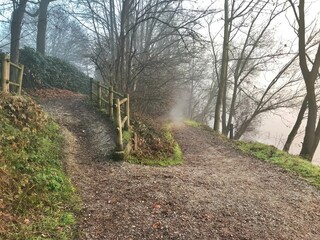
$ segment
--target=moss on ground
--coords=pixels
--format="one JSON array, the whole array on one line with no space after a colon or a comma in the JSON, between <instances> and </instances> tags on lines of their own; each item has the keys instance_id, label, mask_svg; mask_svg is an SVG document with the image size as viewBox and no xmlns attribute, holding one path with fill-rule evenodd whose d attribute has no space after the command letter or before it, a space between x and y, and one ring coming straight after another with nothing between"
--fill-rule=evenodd
<instances>
[{"instance_id":1,"label":"moss on ground","mask_svg":"<svg viewBox=\"0 0 320 240\"><path fill-rule=\"evenodd\" d=\"M265 161L279 166L290 172L297 174L300 177L304 179L314 186L320 187L320 167L313 165L312 163L297 156L292 155L278 149L273 146L267 145L260 143L256 142L252 142L236 141L235 144L237 148L241 150L241 151L257 158Z\"/></svg>"}]
</instances>

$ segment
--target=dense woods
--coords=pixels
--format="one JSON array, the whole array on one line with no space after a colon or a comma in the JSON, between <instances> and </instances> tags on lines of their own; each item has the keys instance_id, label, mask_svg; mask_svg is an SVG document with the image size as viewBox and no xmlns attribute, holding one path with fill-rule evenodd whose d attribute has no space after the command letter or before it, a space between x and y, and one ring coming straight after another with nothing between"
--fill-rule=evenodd
<instances>
[{"instance_id":1,"label":"dense woods","mask_svg":"<svg viewBox=\"0 0 320 240\"><path fill-rule=\"evenodd\" d=\"M297 109L297 119L283 149L288 151L298 131L303 129L302 119L306 120L305 135L300 155L311 160L319 143L320 133L318 107L318 83L320 61L319 26L317 16L317 1L312 2L285 0L227 0L205 1L173 0L112 0L82 1L41 0L37 1L19 0L6 0L0 2L0 47L2 51L10 53L13 62L19 62L19 49L26 47L24 51L34 48L38 54L37 59L48 57L52 59L59 58L69 62L86 74L113 86L116 90L130 93L134 111L146 116L159 116L168 115L173 108L184 117L196 120L210 125L217 131L227 136L230 130L230 125L234 126L235 138L239 139L248 133L254 131L268 112L280 111L285 108ZM48 75L43 68L37 80L45 82ZM83 82L79 81L79 85L83 92ZM46 81L53 85L54 79Z\"/></svg>"}]
</instances>

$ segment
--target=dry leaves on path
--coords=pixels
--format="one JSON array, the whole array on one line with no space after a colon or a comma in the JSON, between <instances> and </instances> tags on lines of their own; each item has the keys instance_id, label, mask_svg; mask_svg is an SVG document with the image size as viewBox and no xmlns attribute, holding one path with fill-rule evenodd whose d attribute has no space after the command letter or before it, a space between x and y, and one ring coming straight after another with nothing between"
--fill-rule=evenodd
<instances>
[{"instance_id":1,"label":"dry leaves on path","mask_svg":"<svg viewBox=\"0 0 320 240\"><path fill-rule=\"evenodd\" d=\"M114 146L112 127L87 104L84 98L75 96L72 100L61 99L43 102L45 109L53 115L64 128L64 133L67 140L66 149L66 168L79 192L83 202L83 209L79 221L79 239L106 239L111 240L122 239L150 240L159 239L209 239L320 239L320 193L317 189L273 166L240 154L205 130L188 127L182 124L174 126L174 133L185 155L185 165L165 168L134 165L123 162L114 162L109 159L107 152Z\"/></svg>"}]
</instances>

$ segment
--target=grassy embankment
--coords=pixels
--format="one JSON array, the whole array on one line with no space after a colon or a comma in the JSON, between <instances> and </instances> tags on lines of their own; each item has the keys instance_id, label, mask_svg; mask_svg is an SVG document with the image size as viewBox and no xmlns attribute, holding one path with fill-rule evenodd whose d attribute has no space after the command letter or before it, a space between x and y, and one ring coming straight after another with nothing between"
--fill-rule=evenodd
<instances>
[{"instance_id":1,"label":"grassy embankment","mask_svg":"<svg viewBox=\"0 0 320 240\"><path fill-rule=\"evenodd\" d=\"M31 99L25 98L0 95L0 191L0 239L24 240L29 239L71 239L74 237L76 220L74 215L79 206L79 200L76 196L74 189L64 172L61 160L62 158L62 148L63 140L59 133L59 126L45 116L42 111Z\"/></svg>"},{"instance_id":2,"label":"grassy embankment","mask_svg":"<svg viewBox=\"0 0 320 240\"><path fill-rule=\"evenodd\" d=\"M315 186L320 187L320 167L314 165L310 162L297 156L287 153L278 149L273 146L268 145L257 142L233 141L233 146L238 149L247 154L256 158L279 166L287 171L295 174L306 181ZM195 127L205 127L202 124L192 121L187 120L185 123L190 126ZM224 136L222 139L226 139Z\"/></svg>"},{"instance_id":3,"label":"grassy embankment","mask_svg":"<svg viewBox=\"0 0 320 240\"><path fill-rule=\"evenodd\" d=\"M276 148L272 146L256 142L235 141L235 146L243 152L262 160L279 166L290 172L294 173L308 182L313 185L320 187L320 167L314 165L310 162L297 156L289 154Z\"/></svg>"}]
</instances>

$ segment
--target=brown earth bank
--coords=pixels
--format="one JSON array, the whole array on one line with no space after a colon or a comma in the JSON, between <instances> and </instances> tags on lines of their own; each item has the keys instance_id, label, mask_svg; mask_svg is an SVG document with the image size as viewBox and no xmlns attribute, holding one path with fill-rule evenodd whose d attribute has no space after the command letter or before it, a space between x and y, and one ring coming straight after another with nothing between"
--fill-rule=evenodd
<instances>
[{"instance_id":1,"label":"brown earth bank","mask_svg":"<svg viewBox=\"0 0 320 240\"><path fill-rule=\"evenodd\" d=\"M181 124L174 124L174 134L184 153L185 162L182 166L168 167L155 167L135 165L124 162L113 162L108 156L114 145L114 134L112 125L96 112L83 96L76 95L40 101L43 106L62 126L66 141L65 152L65 161L66 169L78 191L84 204L79 219L79 235L77 239L106 239L111 240L122 239L146 240L157 239L298 239L320 239L320 191L304 182L276 167L244 155L235 150L227 143L216 137L209 131L194 128Z\"/></svg>"}]
</instances>

